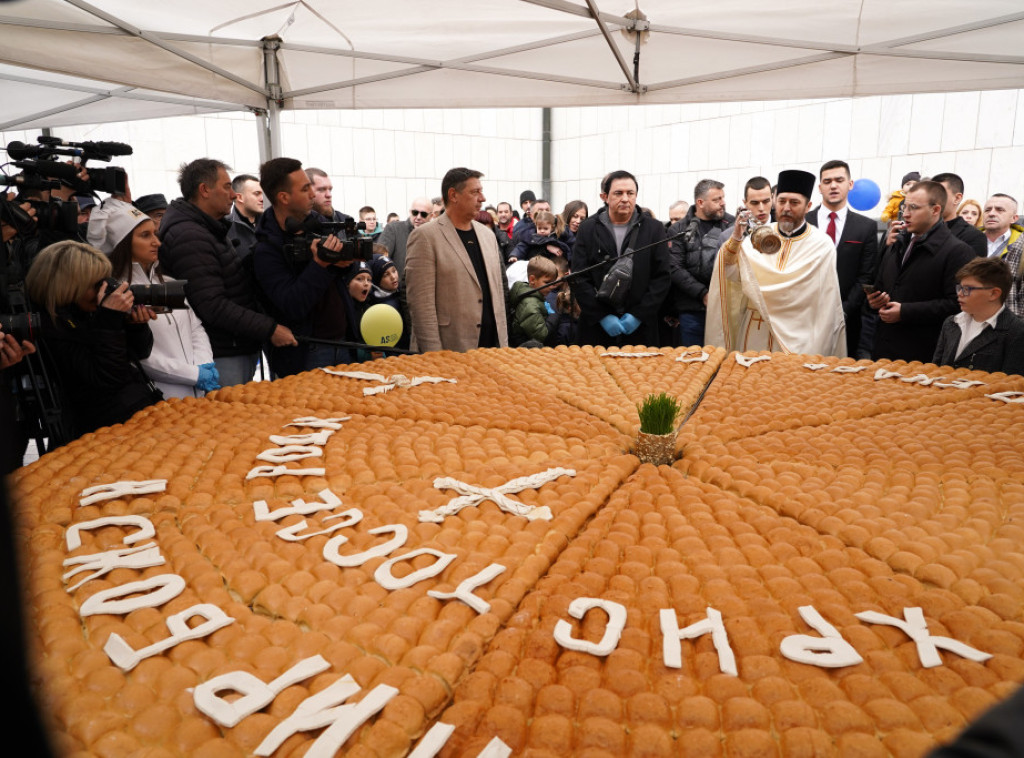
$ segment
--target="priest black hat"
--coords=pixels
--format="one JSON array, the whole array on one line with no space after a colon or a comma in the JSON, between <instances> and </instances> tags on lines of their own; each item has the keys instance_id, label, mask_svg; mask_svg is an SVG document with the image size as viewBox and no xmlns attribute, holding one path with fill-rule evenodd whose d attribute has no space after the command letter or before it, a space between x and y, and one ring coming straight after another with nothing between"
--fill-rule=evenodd
<instances>
[{"instance_id":1,"label":"priest black hat","mask_svg":"<svg viewBox=\"0 0 1024 758\"><path fill-rule=\"evenodd\" d=\"M800 194L809 199L811 198L817 181L816 177L811 173L800 170L784 170L779 173L777 188L777 194L790 193L795 193Z\"/></svg>"}]
</instances>

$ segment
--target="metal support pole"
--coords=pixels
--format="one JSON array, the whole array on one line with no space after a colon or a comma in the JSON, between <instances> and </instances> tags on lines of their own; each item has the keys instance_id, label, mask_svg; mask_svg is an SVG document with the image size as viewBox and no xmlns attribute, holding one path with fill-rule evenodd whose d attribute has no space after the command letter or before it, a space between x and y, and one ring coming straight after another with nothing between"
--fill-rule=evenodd
<instances>
[{"instance_id":1,"label":"metal support pole","mask_svg":"<svg viewBox=\"0 0 1024 758\"><path fill-rule=\"evenodd\" d=\"M266 114L261 118L261 162L281 155L280 128L280 111L283 104L277 53L281 45L280 37L275 36L263 38L265 79L268 93Z\"/></svg>"}]
</instances>

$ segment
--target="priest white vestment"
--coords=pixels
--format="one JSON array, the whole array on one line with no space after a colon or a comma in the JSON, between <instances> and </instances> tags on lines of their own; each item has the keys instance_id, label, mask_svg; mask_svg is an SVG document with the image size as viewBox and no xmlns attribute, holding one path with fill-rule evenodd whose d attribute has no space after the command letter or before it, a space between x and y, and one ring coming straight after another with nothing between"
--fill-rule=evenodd
<instances>
[{"instance_id":1,"label":"priest white vestment","mask_svg":"<svg viewBox=\"0 0 1024 758\"><path fill-rule=\"evenodd\" d=\"M708 295L705 342L741 352L769 350L778 352L846 356L845 324L836 268L836 251L831 239L821 230L807 223L791 237L782 235L783 244L778 253L766 255L755 250L749 236L744 239L738 252L732 254L724 245L717 256ZM771 226L778 233L777 223Z\"/></svg>"}]
</instances>

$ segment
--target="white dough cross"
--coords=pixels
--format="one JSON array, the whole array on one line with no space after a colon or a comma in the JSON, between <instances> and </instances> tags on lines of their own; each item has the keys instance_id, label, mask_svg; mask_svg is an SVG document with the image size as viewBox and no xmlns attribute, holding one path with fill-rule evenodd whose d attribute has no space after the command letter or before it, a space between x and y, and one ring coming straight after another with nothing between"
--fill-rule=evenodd
<instances>
[{"instance_id":1,"label":"white dough cross","mask_svg":"<svg viewBox=\"0 0 1024 758\"><path fill-rule=\"evenodd\" d=\"M553 516L548 506L532 506L507 498L507 494L520 492L527 489L536 489L563 476L576 476L575 469L553 468L540 473L517 478L495 488L488 488L467 484L450 477L436 478L433 486L438 489L451 489L459 493L460 497L453 498L445 505L431 511L420 511L418 517L420 522L442 523L445 517L456 514L464 508L475 506L486 500L492 500L502 511L525 517L529 521L540 519L551 520Z\"/></svg>"},{"instance_id":2,"label":"white dough cross","mask_svg":"<svg viewBox=\"0 0 1024 758\"><path fill-rule=\"evenodd\" d=\"M365 372L348 372L338 371L322 368L323 372L336 376L361 380L378 382L381 386L366 388L362 389L365 396L388 392L398 387L408 388L427 383L435 384L444 382L457 383L457 379L425 376L409 378L400 374L393 375L386 377L382 375Z\"/></svg>"}]
</instances>

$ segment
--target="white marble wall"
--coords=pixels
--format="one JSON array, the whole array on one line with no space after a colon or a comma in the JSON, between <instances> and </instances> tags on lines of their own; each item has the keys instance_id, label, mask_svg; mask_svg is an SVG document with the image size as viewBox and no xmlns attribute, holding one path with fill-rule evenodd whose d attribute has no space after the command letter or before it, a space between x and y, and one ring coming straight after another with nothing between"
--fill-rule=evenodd
<instances>
[{"instance_id":1,"label":"white marble wall","mask_svg":"<svg viewBox=\"0 0 1024 758\"><path fill-rule=\"evenodd\" d=\"M849 162L855 178L870 178L883 189L882 203L906 172L916 170L926 175L952 170L964 177L968 196L983 200L997 190L1024 200L1024 90L910 95L846 99L624 107L564 108L553 111L552 148L552 199L556 208L577 197L597 208L599 179L610 170L625 168L639 176L640 202L662 217L675 199L692 200L693 185L705 176L725 182L729 208L734 210L746 178L760 174L773 180L781 168L803 168L815 173L823 161L839 157ZM289 112L282 114L282 152L328 171L335 182L335 206L354 213L363 204L373 205L381 216L392 210L404 216L412 196L439 194L440 179L448 168L462 164L485 172L484 189L489 201L516 201L523 188L541 192L541 113L539 109L421 110ZM258 131L252 115L234 113L215 116L173 118L57 129L54 134L73 140L118 140L134 145L134 156L116 161L129 170L135 194L162 192L170 198L177 195L175 173L180 162L206 155L224 160L238 173L258 170ZM33 141L38 132L0 132L0 141Z\"/></svg>"}]
</instances>

